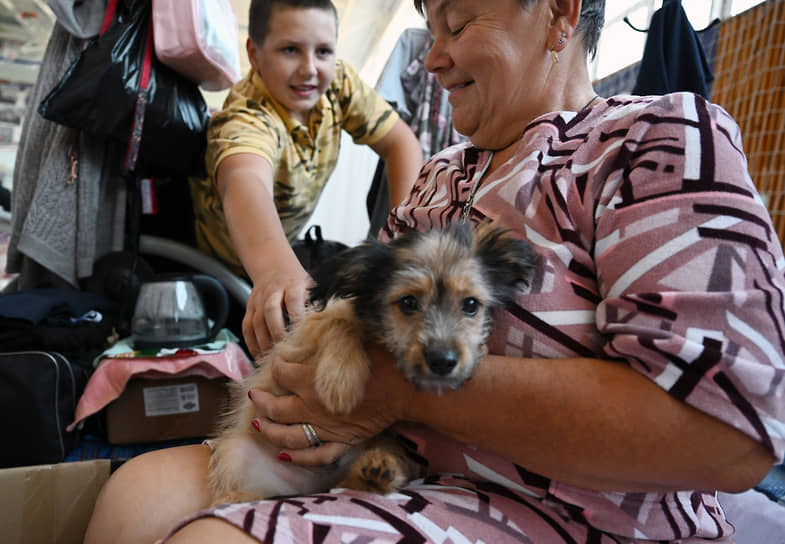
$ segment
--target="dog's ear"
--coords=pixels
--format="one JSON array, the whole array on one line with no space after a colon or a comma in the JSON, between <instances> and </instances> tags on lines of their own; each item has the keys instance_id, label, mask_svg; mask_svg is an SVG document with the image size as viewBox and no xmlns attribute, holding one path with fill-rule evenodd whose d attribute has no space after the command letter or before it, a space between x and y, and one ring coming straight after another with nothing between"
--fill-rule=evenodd
<instances>
[{"instance_id":1,"label":"dog's ear","mask_svg":"<svg viewBox=\"0 0 785 544\"><path fill-rule=\"evenodd\" d=\"M482 223L473 230L473 244L475 253L484 267L486 276L494 291L494 296L501 305L505 305L513 301L521 291L528 284L536 262L536 255L530 244L522 240L512 237L506 229L496 227L489 223Z\"/></svg>"},{"instance_id":2,"label":"dog's ear","mask_svg":"<svg viewBox=\"0 0 785 544\"><path fill-rule=\"evenodd\" d=\"M332 256L324 261L311 273L314 283L310 290L310 299L312 304L318 308L323 308L330 298L367 298L378 289L380 279L386 277L385 270L391 270L393 256L391 250L384 244L375 240L369 240L359 245L346 249Z\"/></svg>"}]
</instances>

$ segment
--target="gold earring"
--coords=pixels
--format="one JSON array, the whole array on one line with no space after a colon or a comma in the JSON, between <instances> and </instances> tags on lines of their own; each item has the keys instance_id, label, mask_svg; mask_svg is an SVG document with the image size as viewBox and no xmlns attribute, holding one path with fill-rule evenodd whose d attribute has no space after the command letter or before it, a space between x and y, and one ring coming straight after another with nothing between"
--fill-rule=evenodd
<instances>
[{"instance_id":1,"label":"gold earring","mask_svg":"<svg viewBox=\"0 0 785 544\"><path fill-rule=\"evenodd\" d=\"M555 64L559 62L559 58L558 53L554 50L553 49L550 51L553 63Z\"/></svg>"}]
</instances>

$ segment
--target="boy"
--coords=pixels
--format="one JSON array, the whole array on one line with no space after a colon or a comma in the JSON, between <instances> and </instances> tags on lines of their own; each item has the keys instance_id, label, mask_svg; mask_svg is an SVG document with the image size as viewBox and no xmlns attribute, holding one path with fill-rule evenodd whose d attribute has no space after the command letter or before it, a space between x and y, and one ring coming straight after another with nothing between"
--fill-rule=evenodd
<instances>
[{"instance_id":1,"label":"boy","mask_svg":"<svg viewBox=\"0 0 785 544\"><path fill-rule=\"evenodd\" d=\"M223 108L210 121L206 159L208 179L193 182L197 242L201 250L218 257L238 273L248 275L253 286L241 328L250 353L257 358L285 333L284 312L295 322L302 314L310 279L289 246L309 218L321 192L336 163L342 129L349 132L357 144L367 144L385 160L388 169L392 206L406 198L422 164L422 153L416 138L394 110L360 79L352 68L336 58L337 12L331 0L252 0L249 11L249 36L245 45L252 68L248 76L232 87Z\"/></svg>"}]
</instances>

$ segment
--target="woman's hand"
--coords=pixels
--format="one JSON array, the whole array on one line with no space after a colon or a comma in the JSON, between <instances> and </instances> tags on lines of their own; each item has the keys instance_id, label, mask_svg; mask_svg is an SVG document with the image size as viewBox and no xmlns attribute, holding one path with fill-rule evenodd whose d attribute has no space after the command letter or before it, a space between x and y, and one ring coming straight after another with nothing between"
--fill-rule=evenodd
<instances>
[{"instance_id":1,"label":"woman's hand","mask_svg":"<svg viewBox=\"0 0 785 544\"><path fill-rule=\"evenodd\" d=\"M299 262L284 268L271 266L265 270L264 276L253 278L253 288L246 306L246 311L242 324L242 332L249 351L254 358L258 359L278 341L284 337L288 323L286 319L291 323L297 322L303 317L309 289L312 283L310 276L299 264Z\"/></svg>"},{"instance_id":2,"label":"woman's hand","mask_svg":"<svg viewBox=\"0 0 785 544\"><path fill-rule=\"evenodd\" d=\"M366 385L363 400L349 415L335 415L328 413L317 397L313 387L315 370L312 364L289 363L280 359L274 360L272 370L276 382L294 394L278 397L257 389L251 391L251 398L257 407L259 431L268 441L281 447L280 460L310 466L318 466L330 464L348 451L351 446L358 444L378 434L396 422L405 419L407 400L414 391L414 386L405 380L402 375L395 367L390 355L380 347L371 347L369 351L373 364L371 377ZM310 448L302 426L303 422L311 423L322 443L319 447Z\"/></svg>"}]
</instances>

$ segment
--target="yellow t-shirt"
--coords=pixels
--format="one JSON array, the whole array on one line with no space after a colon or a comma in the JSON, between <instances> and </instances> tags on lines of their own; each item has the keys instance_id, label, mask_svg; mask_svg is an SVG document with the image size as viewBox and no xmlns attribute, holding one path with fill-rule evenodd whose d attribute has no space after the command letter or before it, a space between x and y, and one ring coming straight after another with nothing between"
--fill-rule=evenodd
<instances>
[{"instance_id":1,"label":"yellow t-shirt","mask_svg":"<svg viewBox=\"0 0 785 544\"><path fill-rule=\"evenodd\" d=\"M238 274L244 275L243 267L232 246L215 181L215 174L221 161L234 153L252 153L263 157L272 163L275 206L289 242L294 240L311 215L321 193L337 162L342 128L351 135L355 143L369 145L378 141L388 133L398 118L397 113L370 87L364 83L350 66L339 60L333 82L311 112L306 126L297 121L272 97L259 76L253 71L232 87L221 111L213 115L208 128L206 158L207 178L191 180L197 245L201 251L212 255L225 263Z\"/></svg>"}]
</instances>

